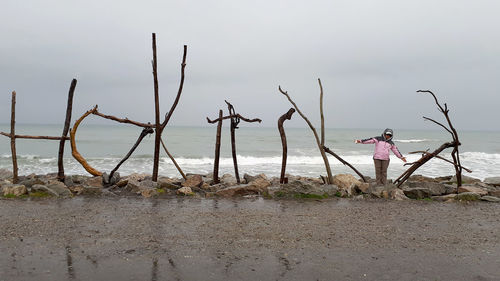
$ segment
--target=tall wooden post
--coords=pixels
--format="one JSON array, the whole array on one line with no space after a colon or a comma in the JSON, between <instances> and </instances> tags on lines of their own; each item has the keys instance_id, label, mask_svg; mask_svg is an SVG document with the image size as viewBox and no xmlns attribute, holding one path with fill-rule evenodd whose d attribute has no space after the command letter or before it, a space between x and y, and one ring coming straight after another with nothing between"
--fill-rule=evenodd
<instances>
[{"instance_id":1,"label":"tall wooden post","mask_svg":"<svg viewBox=\"0 0 500 281\"><path fill-rule=\"evenodd\" d=\"M153 68L154 87L155 105L155 137L154 154L154 158L152 178L153 181L157 181L158 177L159 155L160 152L161 134L162 131L160 121L159 97L158 83L157 72L157 64L156 41L156 34L152 32L152 38L153 60L152 64Z\"/></svg>"},{"instance_id":2,"label":"tall wooden post","mask_svg":"<svg viewBox=\"0 0 500 281\"><path fill-rule=\"evenodd\" d=\"M72 107L74 92L76 87L77 81L76 79L73 79L71 83L68 95L67 108L64 127L63 130L62 137L60 141L58 156L58 178L60 181L64 181L65 176L64 172L63 159L64 151L64 147L67 135L68 134L71 120L72 111Z\"/></svg>"},{"instance_id":3,"label":"tall wooden post","mask_svg":"<svg viewBox=\"0 0 500 281\"><path fill-rule=\"evenodd\" d=\"M13 168L13 183L17 183L18 181L18 173L17 156L16 152L15 135L15 113L16 97L16 93L14 90L12 93L11 114L11 129L10 133L11 143L12 158Z\"/></svg>"},{"instance_id":4,"label":"tall wooden post","mask_svg":"<svg viewBox=\"0 0 500 281\"><path fill-rule=\"evenodd\" d=\"M217 127L216 139L215 156L214 161L213 180L214 184L218 184L219 183L219 179L218 175L219 167L220 152L221 142L221 133L223 117L223 112L221 109L219 112L219 119Z\"/></svg>"}]
</instances>

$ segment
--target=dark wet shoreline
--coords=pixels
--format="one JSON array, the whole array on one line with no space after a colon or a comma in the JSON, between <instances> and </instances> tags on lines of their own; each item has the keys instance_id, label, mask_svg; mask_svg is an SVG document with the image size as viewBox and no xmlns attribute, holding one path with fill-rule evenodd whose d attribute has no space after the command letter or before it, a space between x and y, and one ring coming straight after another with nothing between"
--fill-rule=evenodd
<instances>
[{"instance_id":1,"label":"dark wet shoreline","mask_svg":"<svg viewBox=\"0 0 500 281\"><path fill-rule=\"evenodd\" d=\"M0 280L333 280L496 280L500 275L500 206L483 202L463 203L441 203L437 202L335 199L319 200L268 200L260 198L220 199L176 198L163 199L78 197L73 199L12 200L0 199Z\"/></svg>"}]
</instances>

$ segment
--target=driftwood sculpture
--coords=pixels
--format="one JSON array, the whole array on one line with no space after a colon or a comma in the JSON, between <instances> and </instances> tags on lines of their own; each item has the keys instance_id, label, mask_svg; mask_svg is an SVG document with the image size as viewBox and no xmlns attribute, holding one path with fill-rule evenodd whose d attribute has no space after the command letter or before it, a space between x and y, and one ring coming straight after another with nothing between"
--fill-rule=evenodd
<instances>
[{"instance_id":1,"label":"driftwood sculpture","mask_svg":"<svg viewBox=\"0 0 500 281\"><path fill-rule=\"evenodd\" d=\"M230 129L231 135L232 155L235 172L235 176L238 184L241 182L240 179L237 164L236 152L235 139L235 131L238 127L240 120L251 123L256 122L261 122L262 120L257 118L251 119L246 118L235 112L233 105L226 101L225 101L228 106L229 115L222 117L222 110L219 111L219 119L211 120L207 117L208 123L212 124L218 122L217 134L216 139L216 153L214 161L214 183L219 183L218 174L218 169L220 153L220 133L222 125L222 120L227 119L231 119L231 124Z\"/></svg>"},{"instance_id":2,"label":"driftwood sculpture","mask_svg":"<svg viewBox=\"0 0 500 281\"><path fill-rule=\"evenodd\" d=\"M439 122L424 116L423 118L436 124L440 126L450 133L452 137L452 141L444 143L438 148L432 152L425 151L420 159L412 163L407 164L412 166L407 170L399 177L395 181L398 187L402 185L417 169L423 165L428 161L434 157L438 157L439 153L448 148L453 148L451 155L453 160L452 165L453 163L455 169L457 182L457 190L462 184L462 180L461 176L463 167L460 162L459 152L458 148L461 144L459 140L457 132L453 126L450 119L448 114L449 110L445 102L443 107L438 101L434 93L428 90L419 90L416 92L425 93L429 93L433 97L438 109L444 116L447 122L448 127Z\"/></svg>"},{"instance_id":3,"label":"driftwood sculpture","mask_svg":"<svg viewBox=\"0 0 500 281\"><path fill-rule=\"evenodd\" d=\"M0 132L0 134L10 138L11 146L12 157L13 167L13 183L18 183L18 169L16 148L15 139L19 138L28 139L58 140L60 141L58 156L58 179L64 182L64 169L63 165L64 147L65 141L69 139L67 135L69 128L69 124L71 119L72 105L73 98L75 87L76 89L77 80L73 78L70 88L68 96L68 102L67 106L65 123L62 135L61 137L45 136L17 135L15 133L15 116L16 94L15 90L12 92L11 111L11 128L10 135L4 132Z\"/></svg>"},{"instance_id":4,"label":"driftwood sculpture","mask_svg":"<svg viewBox=\"0 0 500 281\"><path fill-rule=\"evenodd\" d=\"M326 171L328 176L327 179L327 184L332 184L333 182L333 177L331 172L330 165L323 146L321 140L320 140L315 128L309 120L300 110L293 100L290 97L287 92L288 91L283 91L279 85L279 90L282 94L286 96L290 103L293 105L295 109L299 114L306 122L312 131L314 135L318 148L319 149L324 162ZM324 133L322 133L322 138L324 138ZM320 82L320 86L321 88L321 84ZM320 96L322 97L322 93ZM320 81L319 78L318 81Z\"/></svg>"},{"instance_id":5,"label":"driftwood sculpture","mask_svg":"<svg viewBox=\"0 0 500 281\"><path fill-rule=\"evenodd\" d=\"M278 120L278 129L280 134L282 145L282 165L280 177L280 184L284 184L288 183L288 178L285 177L286 166L287 158L287 146L286 135L283 126L284 121L286 120L290 120L295 110L294 108L290 108L287 113L283 114Z\"/></svg>"},{"instance_id":6,"label":"driftwood sculpture","mask_svg":"<svg viewBox=\"0 0 500 281\"><path fill-rule=\"evenodd\" d=\"M94 176L102 176L102 172L99 171L90 166L83 156L78 152L76 145L76 132L80 123L82 122L84 118L96 111L97 111L97 104L93 109L89 110L82 115L78 120L76 120L74 125L70 132L70 140L72 152L72 156L80 163L87 172Z\"/></svg>"},{"instance_id":7,"label":"driftwood sculpture","mask_svg":"<svg viewBox=\"0 0 500 281\"><path fill-rule=\"evenodd\" d=\"M162 141L161 135L164 129L168 123L179 101L183 88L185 73L186 60L187 52L187 47L188 46L184 45L184 50L183 57L181 65L181 76L180 83L177 95L175 100L171 108L167 113L163 122L160 123L159 96L159 91L157 73L157 65L156 42L156 35L154 32L152 35L152 40L153 58L152 62L154 85L155 107L155 139L152 180L157 182L158 176L159 160L160 144ZM169 156L172 160L174 158L169 155Z\"/></svg>"}]
</instances>

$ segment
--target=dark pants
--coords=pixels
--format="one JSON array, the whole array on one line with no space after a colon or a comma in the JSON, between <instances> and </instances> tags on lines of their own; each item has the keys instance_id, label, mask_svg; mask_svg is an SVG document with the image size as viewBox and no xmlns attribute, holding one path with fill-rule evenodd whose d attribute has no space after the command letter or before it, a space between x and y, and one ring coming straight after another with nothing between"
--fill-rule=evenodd
<instances>
[{"instance_id":1,"label":"dark pants","mask_svg":"<svg viewBox=\"0 0 500 281\"><path fill-rule=\"evenodd\" d=\"M389 165L390 160L384 160L374 159L375 170L376 178L376 183L379 185L386 185L387 183L387 169Z\"/></svg>"}]
</instances>

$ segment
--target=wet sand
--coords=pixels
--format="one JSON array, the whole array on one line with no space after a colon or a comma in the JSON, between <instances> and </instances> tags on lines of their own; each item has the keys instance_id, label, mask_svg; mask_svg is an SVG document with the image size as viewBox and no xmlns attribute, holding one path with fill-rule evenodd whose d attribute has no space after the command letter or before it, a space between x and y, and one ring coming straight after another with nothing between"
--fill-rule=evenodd
<instances>
[{"instance_id":1,"label":"wet sand","mask_svg":"<svg viewBox=\"0 0 500 281\"><path fill-rule=\"evenodd\" d=\"M500 280L500 204L479 202L466 204L417 201L354 200L350 199L306 200L265 200L261 198L225 199L174 198L168 199L116 198L79 198L70 199L20 200L0 199L0 280Z\"/></svg>"}]
</instances>

